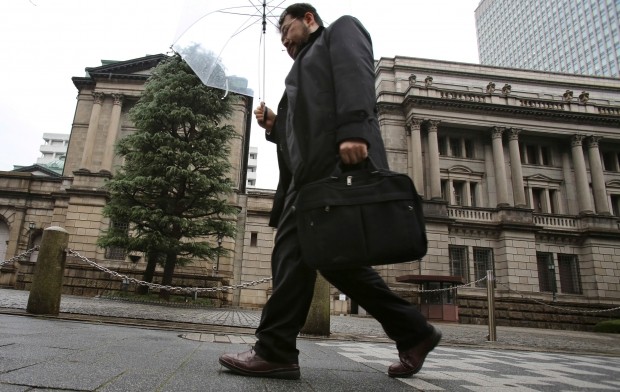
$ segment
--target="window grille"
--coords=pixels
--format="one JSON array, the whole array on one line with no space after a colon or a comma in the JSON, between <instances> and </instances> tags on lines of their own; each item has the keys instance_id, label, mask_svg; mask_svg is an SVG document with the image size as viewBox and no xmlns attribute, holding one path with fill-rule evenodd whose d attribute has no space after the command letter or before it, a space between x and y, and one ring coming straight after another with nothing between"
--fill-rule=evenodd
<instances>
[{"instance_id":1,"label":"window grille","mask_svg":"<svg viewBox=\"0 0 620 392\"><path fill-rule=\"evenodd\" d=\"M558 262L561 290L562 293L573 294L582 294L581 279L578 261L576 255L566 254L558 254Z\"/></svg>"},{"instance_id":2,"label":"window grille","mask_svg":"<svg viewBox=\"0 0 620 392\"><path fill-rule=\"evenodd\" d=\"M555 292L555 278L555 268L553 262L553 257L552 253L537 252L537 263L539 283L539 288L540 292Z\"/></svg>"},{"instance_id":3,"label":"window grille","mask_svg":"<svg viewBox=\"0 0 620 392\"><path fill-rule=\"evenodd\" d=\"M451 275L456 276L461 276L466 282L469 281L468 265L467 258L467 247L463 246L457 246L449 245L450 263L450 271Z\"/></svg>"},{"instance_id":4,"label":"window grille","mask_svg":"<svg viewBox=\"0 0 620 392\"><path fill-rule=\"evenodd\" d=\"M485 277L488 270L494 270L493 253L492 248L488 248L474 247L473 252L475 280L479 280ZM487 280L482 281L477 283L475 287L487 287Z\"/></svg>"}]
</instances>

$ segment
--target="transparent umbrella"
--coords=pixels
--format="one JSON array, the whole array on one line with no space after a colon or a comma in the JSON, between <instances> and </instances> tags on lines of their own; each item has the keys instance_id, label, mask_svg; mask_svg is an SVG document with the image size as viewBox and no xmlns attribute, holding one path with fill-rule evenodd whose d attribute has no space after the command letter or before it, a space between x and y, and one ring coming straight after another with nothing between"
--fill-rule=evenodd
<instances>
[{"instance_id":1,"label":"transparent umbrella","mask_svg":"<svg viewBox=\"0 0 620 392\"><path fill-rule=\"evenodd\" d=\"M179 53L199 77L205 85L223 90L224 95L233 92L254 97L256 93L260 99L265 94L266 50L267 35L276 33L277 20L282 10L282 0L270 1L234 0L207 1L203 0L187 0L184 12L181 17L172 48L175 52Z\"/></svg>"}]
</instances>

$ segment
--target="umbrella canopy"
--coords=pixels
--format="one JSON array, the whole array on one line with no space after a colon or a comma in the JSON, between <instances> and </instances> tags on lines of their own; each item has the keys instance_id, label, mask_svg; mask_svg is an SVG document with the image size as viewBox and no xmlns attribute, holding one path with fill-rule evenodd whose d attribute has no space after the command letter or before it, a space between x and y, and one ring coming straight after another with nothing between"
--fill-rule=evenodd
<instances>
[{"instance_id":1,"label":"umbrella canopy","mask_svg":"<svg viewBox=\"0 0 620 392\"><path fill-rule=\"evenodd\" d=\"M264 96L266 59L265 52L267 36L271 34L271 41L276 41L272 34L277 34L277 20L282 11L283 0L266 1L248 0L228 0L222 1L188 0L179 24L172 48L183 57L205 85L223 90L225 94L232 92L250 96L257 94L259 98Z\"/></svg>"}]
</instances>

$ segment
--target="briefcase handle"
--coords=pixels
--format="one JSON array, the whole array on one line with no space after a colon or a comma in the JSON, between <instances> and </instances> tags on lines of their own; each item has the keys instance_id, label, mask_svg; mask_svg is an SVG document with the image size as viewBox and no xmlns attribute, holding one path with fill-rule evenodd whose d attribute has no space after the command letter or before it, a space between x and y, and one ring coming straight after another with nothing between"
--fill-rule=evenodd
<instances>
[{"instance_id":1,"label":"briefcase handle","mask_svg":"<svg viewBox=\"0 0 620 392\"><path fill-rule=\"evenodd\" d=\"M369 154L366 159L359 163L354 165L345 165L339 157L335 167L330 177L337 178L341 176L342 174L352 172L358 172L362 171L371 174L376 173L380 171L372 159Z\"/></svg>"}]
</instances>

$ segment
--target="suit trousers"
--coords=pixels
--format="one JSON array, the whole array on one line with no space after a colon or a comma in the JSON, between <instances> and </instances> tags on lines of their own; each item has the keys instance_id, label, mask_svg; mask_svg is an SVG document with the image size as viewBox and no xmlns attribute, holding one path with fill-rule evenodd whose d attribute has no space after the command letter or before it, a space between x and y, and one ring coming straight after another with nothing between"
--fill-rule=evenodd
<instances>
[{"instance_id":1,"label":"suit trousers","mask_svg":"<svg viewBox=\"0 0 620 392\"><path fill-rule=\"evenodd\" d=\"M269 361L287 363L298 363L298 352L296 346L296 339L305 322L312 301L317 271L306 265L303 260L297 235L297 223L293 205L297 195L296 191L289 191L286 198L283 213L279 221L272 257L272 294L263 308L260 323L256 331L257 342L254 348L258 355ZM399 351L407 350L432 333L432 328L421 313L412 304L393 293L375 270L370 267L359 267L347 269L320 271L327 281L362 307L381 324L388 337L395 341Z\"/></svg>"}]
</instances>

